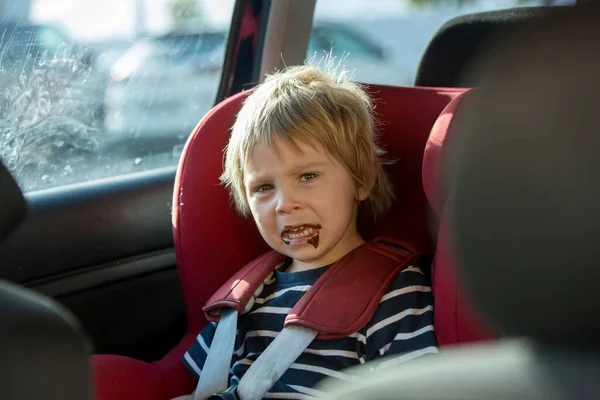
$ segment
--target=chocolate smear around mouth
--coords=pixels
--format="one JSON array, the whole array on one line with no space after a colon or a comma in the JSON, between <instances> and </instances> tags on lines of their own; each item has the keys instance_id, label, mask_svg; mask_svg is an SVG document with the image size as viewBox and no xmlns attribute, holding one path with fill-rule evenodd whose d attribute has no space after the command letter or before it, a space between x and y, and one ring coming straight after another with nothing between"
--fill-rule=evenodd
<instances>
[{"instance_id":1,"label":"chocolate smear around mouth","mask_svg":"<svg viewBox=\"0 0 600 400\"><path fill-rule=\"evenodd\" d=\"M319 241L319 232L308 239L307 243L311 244L315 249L318 247Z\"/></svg>"},{"instance_id":2,"label":"chocolate smear around mouth","mask_svg":"<svg viewBox=\"0 0 600 400\"><path fill-rule=\"evenodd\" d=\"M319 230L322 228L320 224L317 224L317 225L313 227L318 230L316 234L307 239L307 243L312 245L315 249L318 247L319 241L319 234L320 234ZM286 245L290 245L290 241L285 238L282 237L282 240Z\"/></svg>"}]
</instances>

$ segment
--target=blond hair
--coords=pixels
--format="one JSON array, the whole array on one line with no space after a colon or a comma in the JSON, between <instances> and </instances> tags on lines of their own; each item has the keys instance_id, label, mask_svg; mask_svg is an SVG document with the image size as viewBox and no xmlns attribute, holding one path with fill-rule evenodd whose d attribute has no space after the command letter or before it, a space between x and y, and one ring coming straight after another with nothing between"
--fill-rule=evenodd
<instances>
[{"instance_id":1,"label":"blond hair","mask_svg":"<svg viewBox=\"0 0 600 400\"><path fill-rule=\"evenodd\" d=\"M351 177L357 189L362 188L371 194L361 203L361 210L365 207L374 219L386 212L394 199L392 185L383 171L380 158L384 153L376 141L371 99L360 85L351 81L347 72L327 72L315 66L292 66L270 76L248 96L234 123L229 143L225 151L224 171L220 179L229 189L237 209L244 216L250 212L244 184L244 170L257 143L264 142L273 146L273 135L297 147L298 141L308 144L320 143L327 152L343 165Z\"/></svg>"}]
</instances>

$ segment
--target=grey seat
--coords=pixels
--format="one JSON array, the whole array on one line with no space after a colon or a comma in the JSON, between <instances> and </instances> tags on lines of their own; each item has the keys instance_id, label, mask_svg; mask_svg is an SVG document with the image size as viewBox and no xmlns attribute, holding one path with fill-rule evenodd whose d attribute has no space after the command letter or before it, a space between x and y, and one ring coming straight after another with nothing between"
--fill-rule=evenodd
<instances>
[{"instance_id":1,"label":"grey seat","mask_svg":"<svg viewBox=\"0 0 600 400\"><path fill-rule=\"evenodd\" d=\"M421 59L415 80L415 86L444 87L476 87L481 83L477 75L467 73L494 45L495 41L508 35L519 27L548 15L561 7L547 6L545 7L523 7L469 14L456 17L450 20L441 27L431 39Z\"/></svg>"},{"instance_id":2,"label":"grey seat","mask_svg":"<svg viewBox=\"0 0 600 400\"><path fill-rule=\"evenodd\" d=\"M551 399L600 399L600 267L600 132L598 123L600 114L600 10L595 6L578 6L529 24L493 51L485 70L482 83L459 120L460 131L452 156L450 212L453 240L466 291L489 322L507 335L500 342L449 351L374 374L366 366L356 371L363 380L353 385L323 384L331 399Z\"/></svg>"},{"instance_id":3,"label":"grey seat","mask_svg":"<svg viewBox=\"0 0 600 400\"><path fill-rule=\"evenodd\" d=\"M91 379L89 363L90 346L78 323L70 313L50 299L4 281L0 281L0 399L31 400L47 399L78 400L92 399ZM15 181L0 162L0 242L15 228L24 217L26 205L23 197Z\"/></svg>"}]
</instances>

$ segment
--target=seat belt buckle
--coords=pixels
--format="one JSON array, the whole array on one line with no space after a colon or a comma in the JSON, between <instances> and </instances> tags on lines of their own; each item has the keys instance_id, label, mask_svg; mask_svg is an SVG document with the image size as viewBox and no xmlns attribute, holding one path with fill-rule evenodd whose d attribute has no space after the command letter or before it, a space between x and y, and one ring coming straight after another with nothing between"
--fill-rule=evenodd
<instances>
[{"instance_id":1,"label":"seat belt buckle","mask_svg":"<svg viewBox=\"0 0 600 400\"><path fill-rule=\"evenodd\" d=\"M240 399L237 392L237 385L233 385L224 391L217 393L212 394L207 397L207 400L240 400Z\"/></svg>"}]
</instances>

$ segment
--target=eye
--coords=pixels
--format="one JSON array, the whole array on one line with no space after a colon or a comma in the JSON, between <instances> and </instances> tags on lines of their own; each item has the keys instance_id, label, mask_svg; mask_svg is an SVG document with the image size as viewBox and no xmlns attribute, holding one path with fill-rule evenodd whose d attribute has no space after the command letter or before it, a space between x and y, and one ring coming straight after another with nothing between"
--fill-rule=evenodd
<instances>
[{"instance_id":1,"label":"eye","mask_svg":"<svg viewBox=\"0 0 600 400\"><path fill-rule=\"evenodd\" d=\"M305 182L313 180L317 177L318 177L318 174L314 173L306 173L301 175L300 181Z\"/></svg>"},{"instance_id":2,"label":"eye","mask_svg":"<svg viewBox=\"0 0 600 400\"><path fill-rule=\"evenodd\" d=\"M263 184L258 186L257 186L254 191L254 192L258 193L262 193L270 190L274 187L270 184Z\"/></svg>"}]
</instances>

